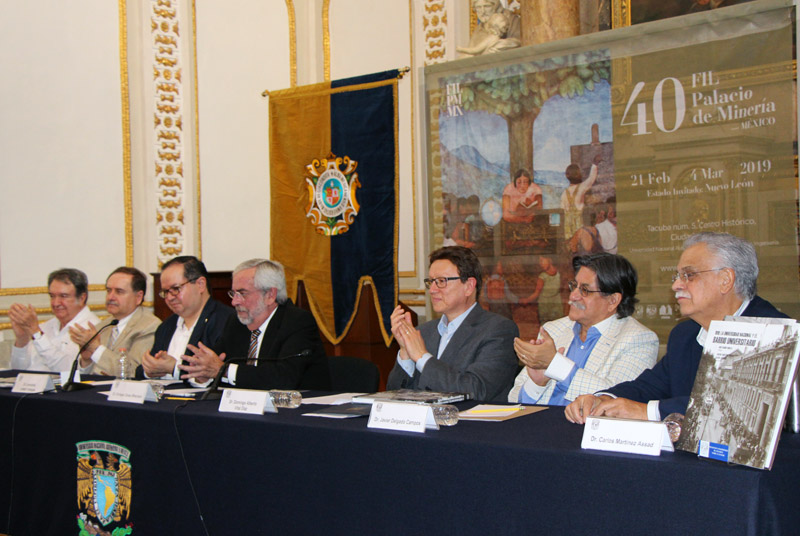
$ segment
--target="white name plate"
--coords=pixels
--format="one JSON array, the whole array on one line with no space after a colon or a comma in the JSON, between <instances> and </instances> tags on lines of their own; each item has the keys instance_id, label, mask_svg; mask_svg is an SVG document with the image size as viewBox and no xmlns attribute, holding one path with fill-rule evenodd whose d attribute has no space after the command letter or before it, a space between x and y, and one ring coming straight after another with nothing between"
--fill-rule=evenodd
<instances>
[{"instance_id":1,"label":"white name plate","mask_svg":"<svg viewBox=\"0 0 800 536\"><path fill-rule=\"evenodd\" d=\"M581 448L656 456L660 455L661 450L674 451L666 426L663 422L622 419L603 417L587 417L581 444Z\"/></svg>"},{"instance_id":2,"label":"white name plate","mask_svg":"<svg viewBox=\"0 0 800 536\"><path fill-rule=\"evenodd\" d=\"M17 375L17 378L11 392L18 393L42 393L48 391L53 391L55 388L51 376L48 374L41 374L21 373Z\"/></svg>"},{"instance_id":3,"label":"white name plate","mask_svg":"<svg viewBox=\"0 0 800 536\"><path fill-rule=\"evenodd\" d=\"M426 405L418 404L386 402L374 402L372 406L368 423L368 428L384 429L424 433L426 428L440 429L434 418L432 407Z\"/></svg>"},{"instance_id":4,"label":"white name plate","mask_svg":"<svg viewBox=\"0 0 800 536\"><path fill-rule=\"evenodd\" d=\"M142 404L146 401L158 402L158 400L154 392L150 383L142 381L114 380L108 398L109 401L136 403Z\"/></svg>"},{"instance_id":5,"label":"white name plate","mask_svg":"<svg viewBox=\"0 0 800 536\"><path fill-rule=\"evenodd\" d=\"M258 390L234 389L225 389L221 398L218 411L223 412L241 413L250 414L262 415L266 412L277 413L277 410L272 402L268 391Z\"/></svg>"}]
</instances>

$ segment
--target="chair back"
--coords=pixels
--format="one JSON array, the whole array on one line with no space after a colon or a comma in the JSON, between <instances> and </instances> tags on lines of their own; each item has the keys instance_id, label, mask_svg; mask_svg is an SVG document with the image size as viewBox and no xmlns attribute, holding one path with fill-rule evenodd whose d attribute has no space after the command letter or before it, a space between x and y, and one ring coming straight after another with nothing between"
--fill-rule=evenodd
<instances>
[{"instance_id":1,"label":"chair back","mask_svg":"<svg viewBox=\"0 0 800 536\"><path fill-rule=\"evenodd\" d=\"M372 362L365 359L351 356L330 356L328 360L331 379L331 390L339 392L357 392L372 393L378 391L380 379L380 373L378 367Z\"/></svg>"}]
</instances>

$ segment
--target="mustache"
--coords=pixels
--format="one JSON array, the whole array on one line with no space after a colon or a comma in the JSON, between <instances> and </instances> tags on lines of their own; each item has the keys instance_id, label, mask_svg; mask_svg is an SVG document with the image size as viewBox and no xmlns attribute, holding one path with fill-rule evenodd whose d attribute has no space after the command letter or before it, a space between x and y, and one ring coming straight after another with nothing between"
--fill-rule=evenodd
<instances>
[{"instance_id":1,"label":"mustache","mask_svg":"<svg viewBox=\"0 0 800 536\"><path fill-rule=\"evenodd\" d=\"M685 291L676 291L675 293L675 297L676 299L683 298L690 299L691 297L690 293L689 293Z\"/></svg>"},{"instance_id":2,"label":"mustache","mask_svg":"<svg viewBox=\"0 0 800 536\"><path fill-rule=\"evenodd\" d=\"M586 310L586 305L580 302L570 300L568 303L571 307L574 307L580 310Z\"/></svg>"}]
</instances>

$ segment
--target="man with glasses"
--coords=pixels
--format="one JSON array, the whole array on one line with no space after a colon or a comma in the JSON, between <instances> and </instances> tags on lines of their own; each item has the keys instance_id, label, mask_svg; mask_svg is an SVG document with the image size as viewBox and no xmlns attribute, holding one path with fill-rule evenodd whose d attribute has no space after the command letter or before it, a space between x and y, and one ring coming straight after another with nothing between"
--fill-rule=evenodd
<instances>
[{"instance_id":1,"label":"man with glasses","mask_svg":"<svg viewBox=\"0 0 800 536\"><path fill-rule=\"evenodd\" d=\"M689 317L672 329L668 340L666 354L652 369L646 370L634 380L619 384L601 393L580 396L565 409L566 419L583 425L587 416L602 415L625 418L660 420L672 412L685 413L696 375L710 322L714 320L723 320L726 316L787 317L770 304L756 295L756 282L759 270L754 246L745 240L726 233L701 233L690 236L684 243L672 287L683 317Z\"/></svg>"},{"instance_id":2,"label":"man with glasses","mask_svg":"<svg viewBox=\"0 0 800 536\"><path fill-rule=\"evenodd\" d=\"M156 329L161 323L159 319L141 307L146 291L146 276L136 268L123 266L113 271L106 280L106 310L111 316L96 326L83 327L76 325L69 328L70 336L73 342L83 349L80 358L80 373L94 373L112 376L121 376L120 352L124 349L127 356L125 364L124 378L132 379L136 368L141 362L142 356L152 346ZM113 320L117 320L117 325L107 328Z\"/></svg>"},{"instance_id":3,"label":"man with glasses","mask_svg":"<svg viewBox=\"0 0 800 536\"><path fill-rule=\"evenodd\" d=\"M434 311L443 316L438 320L430 320L416 329L412 324L410 314L399 306L391 314L391 330L400 347L396 363L388 378L387 389L409 389L467 393L474 399L486 401L505 401L516 371L513 341L519 334L518 328L511 320L485 310L477 304L482 284L482 267L474 251L461 246L448 246L434 251L429 258L429 276L425 281Z\"/></svg>"},{"instance_id":4,"label":"man with glasses","mask_svg":"<svg viewBox=\"0 0 800 536\"><path fill-rule=\"evenodd\" d=\"M10 307L8 315L16 338L11 354L11 367L16 369L59 372L70 370L79 348L70 338L69 328L75 325L87 326L98 324L100 320L86 305L88 294L88 280L85 273L77 269L63 268L48 274L48 285L51 307L54 317L40 325L35 308L31 305L14 304Z\"/></svg>"},{"instance_id":5,"label":"man with glasses","mask_svg":"<svg viewBox=\"0 0 800 536\"><path fill-rule=\"evenodd\" d=\"M580 395L595 392L634 378L657 362L658 336L630 316L637 301L635 297L638 278L634 267L622 256L604 253L574 257L575 280L569 282L569 316L543 324L537 341L526 342L518 338L513 342L516 354L525 367L518 375L508 398L508 402L565 406Z\"/></svg>"},{"instance_id":6,"label":"man with glasses","mask_svg":"<svg viewBox=\"0 0 800 536\"><path fill-rule=\"evenodd\" d=\"M163 265L160 277L161 288L160 295L174 314L167 318L156 330L152 349L142 357L142 366L136 369L136 378L161 378L165 377L179 379L181 372L178 367L185 354L192 355L191 345L196 346L201 343L213 347L219 343L226 323L233 315L233 309L211 298L208 283L208 273L204 264L194 256L180 256L172 259Z\"/></svg>"},{"instance_id":7,"label":"man with glasses","mask_svg":"<svg viewBox=\"0 0 800 536\"><path fill-rule=\"evenodd\" d=\"M210 382L225 365L224 380L234 387L248 389L330 389L330 378L326 353L320 339L317 325L311 313L297 307L288 299L283 266L276 262L263 259L253 259L242 263L234 269L230 294L237 318L229 319L218 344L212 348L202 343L188 346L194 354L185 356L186 363L179 366L183 372L182 377L198 384Z\"/></svg>"}]
</instances>

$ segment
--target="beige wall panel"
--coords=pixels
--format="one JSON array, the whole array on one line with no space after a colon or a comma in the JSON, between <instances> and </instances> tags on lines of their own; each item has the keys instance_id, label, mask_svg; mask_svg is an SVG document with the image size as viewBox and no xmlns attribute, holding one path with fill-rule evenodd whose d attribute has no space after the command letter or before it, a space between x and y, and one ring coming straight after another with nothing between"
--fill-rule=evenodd
<instances>
[{"instance_id":1,"label":"beige wall panel","mask_svg":"<svg viewBox=\"0 0 800 536\"><path fill-rule=\"evenodd\" d=\"M260 95L264 89L276 90L290 85L289 24L286 2L274 0L197 0L197 45L202 233L203 258L209 270L230 270L241 261L253 257L264 257L269 255L269 216L268 100Z\"/></svg>"},{"instance_id":2,"label":"beige wall panel","mask_svg":"<svg viewBox=\"0 0 800 536\"><path fill-rule=\"evenodd\" d=\"M0 198L0 284L4 289L44 285L48 271L61 266L76 266L86 271L92 284L101 283L113 268L125 262L120 56L118 3L110 0L83 0L79 3L58 1L4 2L0 19L0 67L3 73L0 83L0 151L2 194Z\"/></svg>"}]
</instances>

